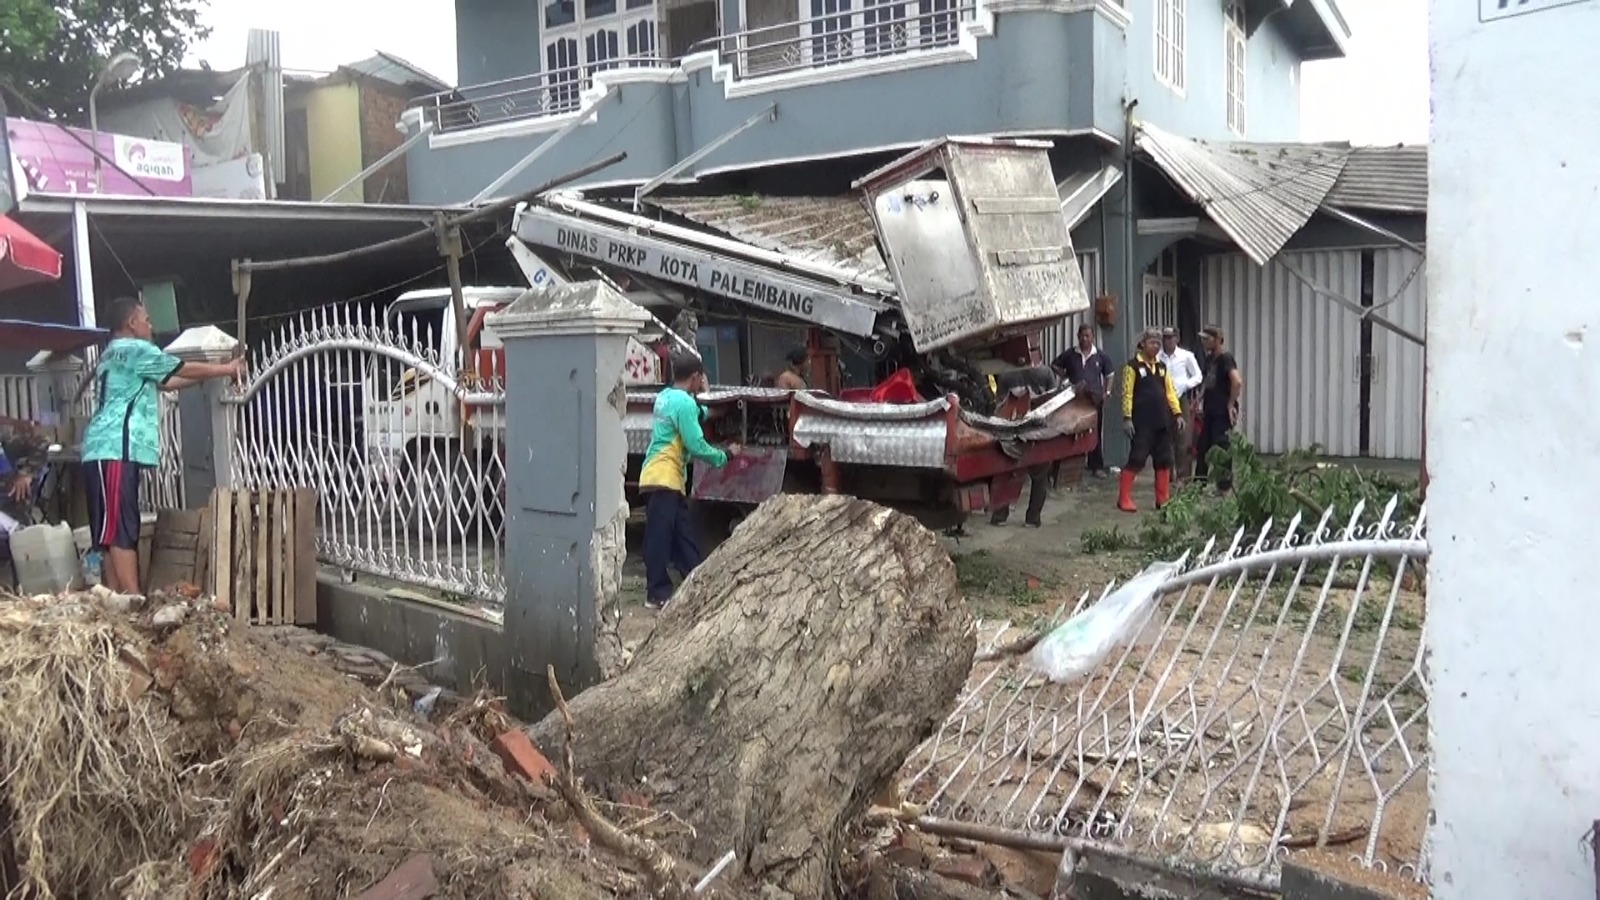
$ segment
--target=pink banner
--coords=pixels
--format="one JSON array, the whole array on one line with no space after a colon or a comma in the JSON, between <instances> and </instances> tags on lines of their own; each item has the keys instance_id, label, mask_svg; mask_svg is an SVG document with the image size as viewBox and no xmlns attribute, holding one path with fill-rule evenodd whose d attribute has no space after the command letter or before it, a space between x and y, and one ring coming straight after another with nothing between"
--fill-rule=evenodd
<instances>
[{"instance_id":1,"label":"pink banner","mask_svg":"<svg viewBox=\"0 0 1600 900\"><path fill-rule=\"evenodd\" d=\"M103 133L98 135L98 148L105 158L101 163L100 191L94 190L94 155L88 147L94 140L90 131L51 123L9 117L4 120L19 194L25 191L64 194L98 193L108 195L184 197L193 196L192 169L188 150L181 144Z\"/></svg>"}]
</instances>

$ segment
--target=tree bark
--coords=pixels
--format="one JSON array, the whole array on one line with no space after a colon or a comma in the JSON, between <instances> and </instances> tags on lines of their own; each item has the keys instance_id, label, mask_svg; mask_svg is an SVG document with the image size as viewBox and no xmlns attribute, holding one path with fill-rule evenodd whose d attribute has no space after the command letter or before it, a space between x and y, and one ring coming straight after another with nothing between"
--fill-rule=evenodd
<instances>
[{"instance_id":1,"label":"tree bark","mask_svg":"<svg viewBox=\"0 0 1600 900\"><path fill-rule=\"evenodd\" d=\"M938 538L908 517L855 497L782 495L765 502L680 588L652 634L620 677L587 690L569 703L576 722L575 763L590 789L616 797L623 791L643 793L695 827L689 855L705 864L733 848L747 872L807 899L838 896L844 834L895 776L911 751L945 718L969 671L976 646L971 619L959 594L954 567ZM563 722L553 714L529 730L547 754L562 744Z\"/></svg>"}]
</instances>

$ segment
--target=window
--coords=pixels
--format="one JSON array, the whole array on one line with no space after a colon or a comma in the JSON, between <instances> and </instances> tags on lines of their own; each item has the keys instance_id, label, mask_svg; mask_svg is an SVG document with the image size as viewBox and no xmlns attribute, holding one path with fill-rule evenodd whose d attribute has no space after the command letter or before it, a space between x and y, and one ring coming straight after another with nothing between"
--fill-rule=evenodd
<instances>
[{"instance_id":1,"label":"window","mask_svg":"<svg viewBox=\"0 0 1600 900\"><path fill-rule=\"evenodd\" d=\"M1142 280L1143 296L1144 328L1178 327L1178 283L1176 278L1177 256L1176 247L1168 247L1149 265Z\"/></svg>"},{"instance_id":2,"label":"window","mask_svg":"<svg viewBox=\"0 0 1600 900\"><path fill-rule=\"evenodd\" d=\"M1181 94L1186 86L1185 57L1186 35L1186 0L1155 0L1154 25L1154 67L1157 80Z\"/></svg>"},{"instance_id":3,"label":"window","mask_svg":"<svg viewBox=\"0 0 1600 900\"><path fill-rule=\"evenodd\" d=\"M1246 70L1247 32L1243 4L1237 0L1231 0L1226 7L1224 27L1225 55L1225 96L1227 127L1235 134L1243 138L1246 134Z\"/></svg>"},{"instance_id":4,"label":"window","mask_svg":"<svg viewBox=\"0 0 1600 900\"><path fill-rule=\"evenodd\" d=\"M655 0L545 0L542 10L544 27L542 37L546 113L570 112L578 109L581 91L589 85L594 73L624 67L652 64L658 53Z\"/></svg>"},{"instance_id":5,"label":"window","mask_svg":"<svg viewBox=\"0 0 1600 900\"><path fill-rule=\"evenodd\" d=\"M804 53L807 64L816 66L879 58L913 49L930 49L952 45L958 41L962 14L961 0L799 0L799 13L804 35Z\"/></svg>"}]
</instances>

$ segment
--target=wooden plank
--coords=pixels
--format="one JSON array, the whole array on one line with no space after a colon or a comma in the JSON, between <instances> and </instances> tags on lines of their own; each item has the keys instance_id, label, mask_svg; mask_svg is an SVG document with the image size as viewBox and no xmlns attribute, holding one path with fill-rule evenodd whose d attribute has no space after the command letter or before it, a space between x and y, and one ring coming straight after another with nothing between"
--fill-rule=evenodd
<instances>
[{"instance_id":1,"label":"wooden plank","mask_svg":"<svg viewBox=\"0 0 1600 900\"><path fill-rule=\"evenodd\" d=\"M288 508L289 492L280 490L272 492L272 547L269 559L274 624L288 624L292 622L292 602L287 587L292 584L289 531L292 521Z\"/></svg>"},{"instance_id":2,"label":"wooden plank","mask_svg":"<svg viewBox=\"0 0 1600 900\"><path fill-rule=\"evenodd\" d=\"M237 615L241 622L252 622L254 611L254 598L252 574L250 566L251 556L254 550L253 535L255 524L250 491L237 491L232 494L234 513L234 538L231 557L233 566L235 599Z\"/></svg>"},{"instance_id":3,"label":"wooden plank","mask_svg":"<svg viewBox=\"0 0 1600 900\"><path fill-rule=\"evenodd\" d=\"M254 567L254 605L255 615L252 621L264 624L272 624L268 582L270 567L266 562L269 558L271 516L270 511L270 494L266 492L256 492L251 496L255 506L255 518L252 524L255 532L255 555L251 562Z\"/></svg>"},{"instance_id":4,"label":"wooden plank","mask_svg":"<svg viewBox=\"0 0 1600 900\"><path fill-rule=\"evenodd\" d=\"M212 561L210 575L212 592L221 608L231 610L237 615L233 585L232 551L233 543L233 513L231 493L218 489L213 491L211 502L213 511L213 542L211 550Z\"/></svg>"},{"instance_id":5,"label":"wooden plank","mask_svg":"<svg viewBox=\"0 0 1600 900\"><path fill-rule=\"evenodd\" d=\"M201 527L199 533L199 543L196 549L195 584L207 596L216 593L212 577L214 526L214 509L209 505L202 509Z\"/></svg>"},{"instance_id":6,"label":"wooden plank","mask_svg":"<svg viewBox=\"0 0 1600 900\"><path fill-rule=\"evenodd\" d=\"M317 572L316 529L319 498L316 490L303 488L295 491L294 523L295 563L293 578L295 602L295 624L306 626L314 625L317 621Z\"/></svg>"}]
</instances>

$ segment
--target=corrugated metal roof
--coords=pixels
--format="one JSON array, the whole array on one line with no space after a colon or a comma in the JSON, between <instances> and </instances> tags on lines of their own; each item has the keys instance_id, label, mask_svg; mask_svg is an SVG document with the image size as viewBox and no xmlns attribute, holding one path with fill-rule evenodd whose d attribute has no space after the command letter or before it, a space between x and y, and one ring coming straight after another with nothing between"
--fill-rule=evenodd
<instances>
[{"instance_id":1,"label":"corrugated metal roof","mask_svg":"<svg viewBox=\"0 0 1600 900\"><path fill-rule=\"evenodd\" d=\"M434 92L449 90L450 85L423 69L395 55L380 51L373 57L341 66L341 68L402 87L421 85Z\"/></svg>"},{"instance_id":2,"label":"corrugated metal roof","mask_svg":"<svg viewBox=\"0 0 1600 900\"><path fill-rule=\"evenodd\" d=\"M813 197L727 196L705 197L650 197L648 203L761 248L837 267L847 272L893 285L893 281L877 248L875 228L862 201L854 197Z\"/></svg>"},{"instance_id":3,"label":"corrugated metal roof","mask_svg":"<svg viewBox=\"0 0 1600 900\"><path fill-rule=\"evenodd\" d=\"M1258 264L1265 264L1311 219L1334 185L1350 152L1348 147L1320 144L1209 143L1174 135L1149 124L1140 124L1135 145L1146 154Z\"/></svg>"},{"instance_id":4,"label":"corrugated metal roof","mask_svg":"<svg viewBox=\"0 0 1600 900\"><path fill-rule=\"evenodd\" d=\"M1057 184L1058 195L1061 200L1061 208L1069 229L1074 229L1083 222L1105 196L1122 178L1121 168L1111 164L1107 164L1099 168L1074 173Z\"/></svg>"},{"instance_id":5,"label":"corrugated metal roof","mask_svg":"<svg viewBox=\"0 0 1600 900\"><path fill-rule=\"evenodd\" d=\"M1427 211L1428 189L1428 150L1426 146L1402 146L1385 147L1357 147L1352 149L1341 173L1325 198L1326 205L1348 208L1423 214Z\"/></svg>"}]
</instances>

